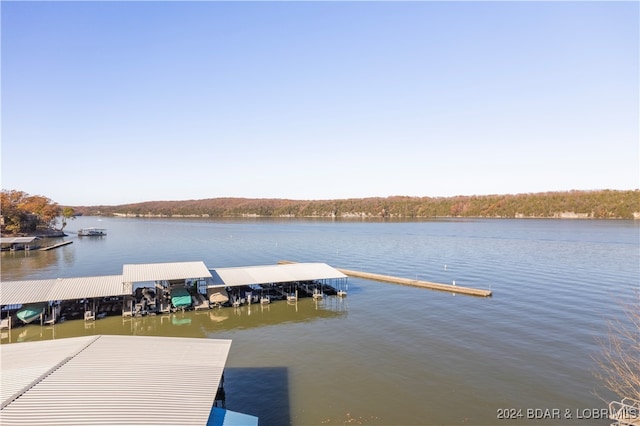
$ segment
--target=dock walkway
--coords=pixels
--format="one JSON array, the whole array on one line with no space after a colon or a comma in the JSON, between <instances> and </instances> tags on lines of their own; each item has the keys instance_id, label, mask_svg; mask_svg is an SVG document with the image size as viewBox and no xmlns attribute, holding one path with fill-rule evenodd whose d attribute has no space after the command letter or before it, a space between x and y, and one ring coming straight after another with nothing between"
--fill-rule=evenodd
<instances>
[{"instance_id":1,"label":"dock walkway","mask_svg":"<svg viewBox=\"0 0 640 426\"><path fill-rule=\"evenodd\" d=\"M373 273L350 270L347 269L335 268L337 270L348 276L372 280L410 286L454 293L482 297L488 297L492 296L492 291L461 286L437 283L385 275ZM288 263L296 263L288 260L282 260L277 263L285 264Z\"/></svg>"},{"instance_id":2,"label":"dock walkway","mask_svg":"<svg viewBox=\"0 0 640 426\"><path fill-rule=\"evenodd\" d=\"M348 270L345 269L335 268L346 275L350 276L379 281L411 286L455 293L483 297L488 297L493 294L490 290L479 289L454 285L444 284L405 278L384 275L372 273Z\"/></svg>"},{"instance_id":3,"label":"dock walkway","mask_svg":"<svg viewBox=\"0 0 640 426\"><path fill-rule=\"evenodd\" d=\"M41 251L46 251L60 247L73 243L73 241L64 241L60 243L59 243L49 246L40 248Z\"/></svg>"}]
</instances>

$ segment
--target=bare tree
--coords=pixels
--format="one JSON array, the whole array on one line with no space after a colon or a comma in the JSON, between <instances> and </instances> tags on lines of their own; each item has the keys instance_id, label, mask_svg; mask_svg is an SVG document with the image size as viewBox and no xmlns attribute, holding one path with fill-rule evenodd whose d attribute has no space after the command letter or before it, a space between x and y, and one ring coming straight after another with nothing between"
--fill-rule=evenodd
<instances>
[{"instance_id":1,"label":"bare tree","mask_svg":"<svg viewBox=\"0 0 640 426\"><path fill-rule=\"evenodd\" d=\"M626 320L620 319L610 322L607 337L598 340L602 352L595 359L598 369L595 373L596 377L602 381L606 388L622 398L630 398L640 402L640 291L637 292L634 302L627 302L623 304Z\"/></svg>"}]
</instances>

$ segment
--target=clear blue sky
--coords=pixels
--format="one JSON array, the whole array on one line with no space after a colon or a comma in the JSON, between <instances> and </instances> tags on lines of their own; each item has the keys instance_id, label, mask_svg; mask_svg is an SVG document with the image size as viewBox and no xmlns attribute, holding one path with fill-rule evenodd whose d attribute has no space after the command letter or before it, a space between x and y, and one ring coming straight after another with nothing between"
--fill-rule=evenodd
<instances>
[{"instance_id":1,"label":"clear blue sky","mask_svg":"<svg viewBox=\"0 0 640 426\"><path fill-rule=\"evenodd\" d=\"M395 195L438 196L517 193L579 189L634 189L640 187L639 112L639 2L42 2L1 2L2 187L45 196L63 205L108 205L155 200L178 200L223 197L326 199Z\"/></svg>"}]
</instances>

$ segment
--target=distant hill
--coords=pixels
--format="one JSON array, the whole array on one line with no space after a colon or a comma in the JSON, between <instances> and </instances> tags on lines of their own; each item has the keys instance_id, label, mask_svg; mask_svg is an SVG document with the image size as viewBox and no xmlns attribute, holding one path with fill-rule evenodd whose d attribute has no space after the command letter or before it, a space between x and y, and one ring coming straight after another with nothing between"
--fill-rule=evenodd
<instances>
[{"instance_id":1,"label":"distant hill","mask_svg":"<svg viewBox=\"0 0 640 426\"><path fill-rule=\"evenodd\" d=\"M223 198L177 201L154 201L112 206L72 206L77 214L155 217L287 217L356 218L396 218L400 219L448 217L519 218L591 218L640 219L640 190L598 190L495 195L440 197L418 197L398 196L353 199L313 200Z\"/></svg>"}]
</instances>

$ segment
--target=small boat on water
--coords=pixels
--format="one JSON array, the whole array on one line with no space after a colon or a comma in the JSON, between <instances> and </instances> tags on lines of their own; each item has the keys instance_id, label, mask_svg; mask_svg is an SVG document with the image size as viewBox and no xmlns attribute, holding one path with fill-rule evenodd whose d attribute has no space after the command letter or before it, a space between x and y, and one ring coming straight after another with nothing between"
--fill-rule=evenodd
<instances>
[{"instance_id":1,"label":"small boat on water","mask_svg":"<svg viewBox=\"0 0 640 426\"><path fill-rule=\"evenodd\" d=\"M102 228L90 227L86 228L82 228L78 230L78 236L106 236L106 229Z\"/></svg>"},{"instance_id":2,"label":"small boat on water","mask_svg":"<svg viewBox=\"0 0 640 426\"><path fill-rule=\"evenodd\" d=\"M16 316L23 322L27 324L33 321L43 315L47 306L47 303L36 303L32 304L25 305L17 311Z\"/></svg>"}]
</instances>

